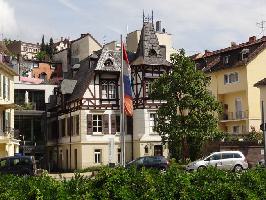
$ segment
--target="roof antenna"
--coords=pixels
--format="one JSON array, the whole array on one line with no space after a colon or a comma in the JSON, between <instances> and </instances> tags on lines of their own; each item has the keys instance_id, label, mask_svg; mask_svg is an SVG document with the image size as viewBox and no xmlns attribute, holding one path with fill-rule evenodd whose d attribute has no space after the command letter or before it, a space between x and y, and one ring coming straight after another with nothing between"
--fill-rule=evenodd
<instances>
[{"instance_id":1,"label":"roof antenna","mask_svg":"<svg viewBox=\"0 0 266 200\"><path fill-rule=\"evenodd\" d=\"M266 21L262 20L261 22L256 23L259 29L260 27L261 31L259 34L260 37L261 33L263 37L264 35L265 25Z\"/></svg>"}]
</instances>

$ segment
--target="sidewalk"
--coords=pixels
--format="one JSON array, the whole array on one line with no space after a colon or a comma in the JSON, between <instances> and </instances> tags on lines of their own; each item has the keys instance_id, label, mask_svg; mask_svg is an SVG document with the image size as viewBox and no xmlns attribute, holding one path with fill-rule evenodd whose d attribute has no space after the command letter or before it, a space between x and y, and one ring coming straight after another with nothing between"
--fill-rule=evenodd
<instances>
[{"instance_id":1,"label":"sidewalk","mask_svg":"<svg viewBox=\"0 0 266 200\"><path fill-rule=\"evenodd\" d=\"M49 177L50 176L55 179L57 180L61 180L65 179L68 180L72 178L73 176L74 178L74 173L49 173ZM84 173L80 173L80 175L88 177L91 177L92 173L93 172L86 172Z\"/></svg>"}]
</instances>

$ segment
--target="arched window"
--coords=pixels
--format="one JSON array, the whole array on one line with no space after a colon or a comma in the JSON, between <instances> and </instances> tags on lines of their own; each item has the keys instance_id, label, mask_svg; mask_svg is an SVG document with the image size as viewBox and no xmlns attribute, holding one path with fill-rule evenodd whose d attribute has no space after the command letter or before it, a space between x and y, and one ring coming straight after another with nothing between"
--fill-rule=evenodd
<instances>
[{"instance_id":1,"label":"arched window","mask_svg":"<svg viewBox=\"0 0 266 200\"><path fill-rule=\"evenodd\" d=\"M47 74L44 72L42 72L39 76L40 80L41 79L47 80Z\"/></svg>"},{"instance_id":2,"label":"arched window","mask_svg":"<svg viewBox=\"0 0 266 200\"><path fill-rule=\"evenodd\" d=\"M105 66L110 67L108 66L113 66L113 61L111 59L107 59L104 64Z\"/></svg>"}]
</instances>

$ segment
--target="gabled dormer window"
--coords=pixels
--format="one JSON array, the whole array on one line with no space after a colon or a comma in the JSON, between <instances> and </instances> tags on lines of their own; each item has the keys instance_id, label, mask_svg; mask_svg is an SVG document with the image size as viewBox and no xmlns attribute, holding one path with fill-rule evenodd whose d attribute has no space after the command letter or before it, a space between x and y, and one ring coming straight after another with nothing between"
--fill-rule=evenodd
<instances>
[{"instance_id":1,"label":"gabled dormer window","mask_svg":"<svg viewBox=\"0 0 266 200\"><path fill-rule=\"evenodd\" d=\"M154 49L150 49L149 54L149 56L153 56L156 57L157 55L157 53Z\"/></svg>"},{"instance_id":2,"label":"gabled dormer window","mask_svg":"<svg viewBox=\"0 0 266 200\"><path fill-rule=\"evenodd\" d=\"M229 60L230 56L228 55L224 57L223 62L225 64L229 64Z\"/></svg>"},{"instance_id":3,"label":"gabled dormer window","mask_svg":"<svg viewBox=\"0 0 266 200\"><path fill-rule=\"evenodd\" d=\"M113 61L111 59L107 59L104 64L107 68L108 67L113 66Z\"/></svg>"},{"instance_id":4,"label":"gabled dormer window","mask_svg":"<svg viewBox=\"0 0 266 200\"><path fill-rule=\"evenodd\" d=\"M249 53L249 49L243 49L241 52L241 60L243 60L248 57Z\"/></svg>"}]
</instances>

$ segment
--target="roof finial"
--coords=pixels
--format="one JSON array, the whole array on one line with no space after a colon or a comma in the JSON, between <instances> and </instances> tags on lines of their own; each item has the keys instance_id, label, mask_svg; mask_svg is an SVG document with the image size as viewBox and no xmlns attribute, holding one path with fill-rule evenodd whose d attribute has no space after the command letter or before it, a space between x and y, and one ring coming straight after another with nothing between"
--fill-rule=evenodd
<instances>
[{"instance_id":1,"label":"roof finial","mask_svg":"<svg viewBox=\"0 0 266 200\"><path fill-rule=\"evenodd\" d=\"M153 20L153 9L152 12L152 25L154 25Z\"/></svg>"},{"instance_id":2,"label":"roof finial","mask_svg":"<svg viewBox=\"0 0 266 200\"><path fill-rule=\"evenodd\" d=\"M143 8L143 25L144 23L145 15L144 10Z\"/></svg>"}]
</instances>

